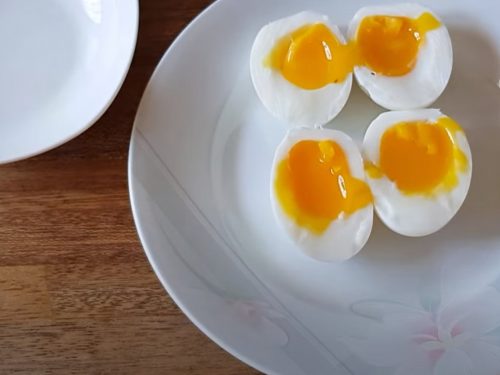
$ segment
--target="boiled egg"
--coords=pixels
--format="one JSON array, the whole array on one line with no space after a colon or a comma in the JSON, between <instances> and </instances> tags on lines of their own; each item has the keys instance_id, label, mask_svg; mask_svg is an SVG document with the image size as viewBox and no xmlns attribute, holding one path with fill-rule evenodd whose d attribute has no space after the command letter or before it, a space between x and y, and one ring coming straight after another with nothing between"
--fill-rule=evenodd
<instances>
[{"instance_id":1,"label":"boiled egg","mask_svg":"<svg viewBox=\"0 0 500 375\"><path fill-rule=\"evenodd\" d=\"M250 66L252 81L259 98L270 113L286 122L290 127L301 126L311 127L323 125L335 117L346 104L352 85L352 61L349 47L345 44L345 40L338 27L332 24L327 16L307 11L271 23L262 28L256 38L251 51Z\"/></svg>"},{"instance_id":2,"label":"boiled egg","mask_svg":"<svg viewBox=\"0 0 500 375\"><path fill-rule=\"evenodd\" d=\"M271 200L275 216L293 241L308 255L321 261L340 261L348 259L360 251L367 241L371 232L373 217L372 195L366 181L360 152L349 136L337 130L297 128L290 130L277 149L273 163L271 181Z\"/></svg>"},{"instance_id":3,"label":"boiled egg","mask_svg":"<svg viewBox=\"0 0 500 375\"><path fill-rule=\"evenodd\" d=\"M456 122L436 109L422 109L420 110L396 111L383 113L372 122L365 135L363 146L367 179L374 197L375 209L381 220L392 230L405 236L423 236L436 232L448 223L457 212L467 196L471 180L472 168L471 152L465 133Z\"/></svg>"},{"instance_id":4,"label":"boiled egg","mask_svg":"<svg viewBox=\"0 0 500 375\"><path fill-rule=\"evenodd\" d=\"M415 109L429 106L441 95L448 83L451 74L453 61L452 45L447 29L440 19L428 9L418 4L401 4L395 5L368 6L359 10L350 23L348 33L350 43L356 46L356 60L354 72L357 81L362 89L379 105L391 110Z\"/></svg>"}]
</instances>

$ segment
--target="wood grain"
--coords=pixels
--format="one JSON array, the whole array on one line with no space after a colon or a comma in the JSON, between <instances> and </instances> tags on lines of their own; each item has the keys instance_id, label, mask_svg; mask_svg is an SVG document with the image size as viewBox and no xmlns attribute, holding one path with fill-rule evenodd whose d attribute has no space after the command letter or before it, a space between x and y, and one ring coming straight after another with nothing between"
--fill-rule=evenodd
<instances>
[{"instance_id":1,"label":"wood grain","mask_svg":"<svg viewBox=\"0 0 500 375\"><path fill-rule=\"evenodd\" d=\"M0 167L0 374L257 374L214 344L192 325L167 296L147 262L137 238L130 211L126 179L126 168L129 138L137 106L150 75L165 50L186 24L212 1L206 0L175 1L161 0L142 0L140 4L140 29L136 53L128 76L115 102L98 123L80 137L57 149L29 160Z\"/></svg>"}]
</instances>

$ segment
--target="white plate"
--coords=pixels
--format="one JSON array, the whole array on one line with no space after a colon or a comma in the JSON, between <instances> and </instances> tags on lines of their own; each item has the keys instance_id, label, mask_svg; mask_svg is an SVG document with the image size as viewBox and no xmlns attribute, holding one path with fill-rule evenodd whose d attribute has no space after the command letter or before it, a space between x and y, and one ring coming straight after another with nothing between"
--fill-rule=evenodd
<instances>
[{"instance_id":1,"label":"white plate","mask_svg":"<svg viewBox=\"0 0 500 375\"><path fill-rule=\"evenodd\" d=\"M128 70L135 47L138 25L138 0L0 0L0 112L0 164L29 157L51 149L75 137L92 125L103 113L111 103L118 91Z\"/></svg>"},{"instance_id":2,"label":"white plate","mask_svg":"<svg viewBox=\"0 0 500 375\"><path fill-rule=\"evenodd\" d=\"M248 60L253 38L264 23L306 9L325 12L344 28L359 7L374 3L369 0L342 1L338 0L243 1L220 0L194 21L168 51L158 67L144 95L133 132L129 165L131 198L137 227L148 257L167 291L198 327L229 352L262 371L279 374L398 374L411 375L498 374L500 367L500 177L498 170L500 130L500 60L500 5L499 1L451 0L422 2L440 14L448 25L454 45L455 65L451 83L436 105L455 118L466 128L474 155L475 171L469 197L456 218L442 231L426 238L414 239L397 236L377 221L367 247L351 261L338 265L320 263L307 258L292 246L273 219L268 191L270 167L274 150L287 128L270 116L259 102L250 82ZM343 129L359 141L368 123L382 110L355 87L346 108L330 126Z\"/></svg>"}]
</instances>

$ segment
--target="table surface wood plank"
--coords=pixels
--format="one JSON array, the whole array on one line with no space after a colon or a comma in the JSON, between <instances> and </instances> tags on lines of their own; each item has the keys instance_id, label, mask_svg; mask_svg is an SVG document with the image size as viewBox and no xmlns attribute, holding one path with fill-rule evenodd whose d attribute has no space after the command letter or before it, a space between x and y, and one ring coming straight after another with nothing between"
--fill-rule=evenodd
<instances>
[{"instance_id":1,"label":"table surface wood plank","mask_svg":"<svg viewBox=\"0 0 500 375\"><path fill-rule=\"evenodd\" d=\"M142 93L153 70L166 49L184 27L212 1L206 0L174 1L166 0L145 0L140 2L140 28L135 56L128 76L118 96L107 112L92 128L71 142L38 157L0 167L0 374L253 374L257 373L225 352L207 338L187 319L166 294L149 265L137 237L131 214L127 186L127 161L129 140L134 118Z\"/></svg>"}]
</instances>

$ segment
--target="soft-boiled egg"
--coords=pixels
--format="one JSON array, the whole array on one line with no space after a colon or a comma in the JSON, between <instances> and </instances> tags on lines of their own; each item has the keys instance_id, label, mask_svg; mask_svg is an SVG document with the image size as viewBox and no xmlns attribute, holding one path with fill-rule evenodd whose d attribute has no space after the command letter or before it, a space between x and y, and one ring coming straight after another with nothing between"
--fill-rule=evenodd
<instances>
[{"instance_id":1,"label":"soft-boiled egg","mask_svg":"<svg viewBox=\"0 0 500 375\"><path fill-rule=\"evenodd\" d=\"M262 28L256 38L251 52L250 67L252 80L258 96L266 108L275 116L287 122L291 126L320 126L330 121L341 111L347 101L352 86L352 62L350 49L345 43L345 39L336 25L331 24L327 16L307 11L271 23Z\"/></svg>"},{"instance_id":2,"label":"soft-boiled egg","mask_svg":"<svg viewBox=\"0 0 500 375\"><path fill-rule=\"evenodd\" d=\"M465 199L469 189L472 171L472 161L470 148L465 133L456 122L436 109L422 109L418 110L386 112L377 117L368 128L363 143L363 149L367 179L374 197L375 209L381 220L392 230L403 235L412 236L424 236L435 232L447 224L458 211Z\"/></svg>"},{"instance_id":3,"label":"soft-boiled egg","mask_svg":"<svg viewBox=\"0 0 500 375\"><path fill-rule=\"evenodd\" d=\"M371 232L373 217L372 195L366 182L362 158L359 150L349 136L337 130L297 128L290 130L277 149L272 167L271 188L271 201L275 215L288 234L306 254L314 258L325 261L339 261L348 259L358 253L365 244Z\"/></svg>"},{"instance_id":4,"label":"soft-boiled egg","mask_svg":"<svg viewBox=\"0 0 500 375\"><path fill-rule=\"evenodd\" d=\"M356 46L356 60L354 71L356 79L363 90L379 105L391 110L415 109L429 106L441 95L448 83L451 74L453 61L452 45L447 29L437 16L423 6L416 4L401 4L395 5L368 6L359 10L350 22L348 34L351 43Z\"/></svg>"}]
</instances>

